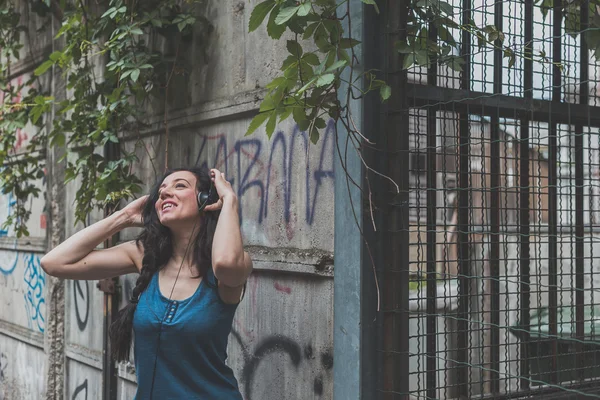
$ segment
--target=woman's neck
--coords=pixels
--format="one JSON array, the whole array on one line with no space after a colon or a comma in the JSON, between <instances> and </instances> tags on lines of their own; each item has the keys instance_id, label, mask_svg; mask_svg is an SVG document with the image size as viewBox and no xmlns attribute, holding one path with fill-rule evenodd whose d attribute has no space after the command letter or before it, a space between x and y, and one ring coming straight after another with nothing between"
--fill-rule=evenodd
<instances>
[{"instance_id":1,"label":"woman's neck","mask_svg":"<svg viewBox=\"0 0 600 400\"><path fill-rule=\"evenodd\" d=\"M194 241L196 240L199 228L194 229L193 227L188 230L179 230L176 232L172 232L172 248L173 250L171 260L178 266L183 263L186 265L191 266L194 258L193 256L194 252Z\"/></svg>"}]
</instances>

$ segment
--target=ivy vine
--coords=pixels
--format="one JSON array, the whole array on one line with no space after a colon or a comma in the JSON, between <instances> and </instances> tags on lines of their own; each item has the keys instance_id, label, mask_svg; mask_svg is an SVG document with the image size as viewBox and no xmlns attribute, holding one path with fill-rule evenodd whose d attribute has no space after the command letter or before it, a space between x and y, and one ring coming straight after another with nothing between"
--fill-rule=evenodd
<instances>
[{"instance_id":1,"label":"ivy vine","mask_svg":"<svg viewBox=\"0 0 600 400\"><path fill-rule=\"evenodd\" d=\"M249 25L250 33L266 22L266 31L272 39L279 40L288 29L295 37L287 42L288 55L280 68L281 73L267 85L268 92L261 104L259 113L252 121L247 132L249 135L266 122L266 132L269 137L274 131L276 123L292 116L300 128L308 131L313 142L318 140L318 128L325 126L325 116L341 122L352 138L358 141L365 139L355 127L347 105L339 103L341 83L346 83L347 93L343 93L342 98L360 98L377 89L383 102L391 96L391 88L384 81L377 78L377 71L366 71L349 81L343 78L346 69L359 70L353 50L360 42L348 36L342 24L350 19L349 6L351 0L265 0L254 7ZM459 23L460 17L452 4L442 0L408 0L408 14L405 38L395 43L394 47L403 57L403 68L428 67L433 63L447 66L457 72L461 72L465 61L460 52L460 41L455 38L452 32L469 31L480 49L487 47L500 49L509 67L514 66L517 57L528 58L541 63L553 63L542 50L535 55L529 42L521 50L505 42L505 34L493 25L477 26L472 19ZM589 48L598 57L600 53L600 0L563 2L561 8L565 32L573 38L581 34L580 11L582 6L589 6L589 22L585 34ZM554 5L553 0L534 0L545 18ZM375 0L361 0L364 4L373 6L379 14L379 9ZM359 78L364 78L364 86L358 86Z\"/></svg>"},{"instance_id":2,"label":"ivy vine","mask_svg":"<svg viewBox=\"0 0 600 400\"><path fill-rule=\"evenodd\" d=\"M75 203L75 222L86 222L88 214L95 208L105 208L140 192L142 183L131 171L133 164L138 161L135 151L126 150L118 134L125 131L136 131L145 126L144 119L152 97L165 98L172 72L162 53L150 46L148 39L152 33L180 39L190 34L197 18L192 12L192 0L183 7L175 0L139 2L120 0L111 0L104 8L86 4L82 1L70 3L46 0L35 2L31 9L43 18L56 18L60 23L60 29L54 39L63 41L64 47L54 52L36 68L33 78L16 86L10 69L22 56L21 32L28 33L18 9L19 2L2 0L0 4L0 44L2 59L0 66L0 88L4 94L0 124L0 165L5 167L0 179L0 187L4 193L14 193L17 202L4 226L14 226L18 237L29 234L25 224L31 212L26 205L31 196L38 196L41 190L33 183L44 176L43 158L40 154L46 146L66 146L68 151L60 162L66 163L66 183L77 179L79 183ZM66 99L55 99L40 91L39 78L54 68L63 74L69 94ZM38 128L26 148L16 152L15 147L19 129L23 129L29 122ZM121 149L118 159L107 160L101 150L109 142Z\"/></svg>"}]
</instances>

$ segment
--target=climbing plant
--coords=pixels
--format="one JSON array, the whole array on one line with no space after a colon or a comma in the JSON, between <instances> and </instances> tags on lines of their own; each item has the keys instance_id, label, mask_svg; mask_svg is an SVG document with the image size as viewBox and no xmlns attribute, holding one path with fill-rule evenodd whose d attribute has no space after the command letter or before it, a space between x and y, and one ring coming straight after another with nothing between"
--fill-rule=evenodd
<instances>
[{"instance_id":1,"label":"climbing plant","mask_svg":"<svg viewBox=\"0 0 600 400\"><path fill-rule=\"evenodd\" d=\"M165 56L148 42L151 35L161 35L180 40L190 34L197 18L189 0L182 7L176 0L142 1L110 0L104 7L84 4L82 0L71 2L43 0L32 3L31 9L43 18L56 20L60 27L54 39L64 44L35 69L33 78L16 85L11 68L24 56L22 38L28 34L17 1L1 0L0 5L0 88L3 92L2 115L0 122L0 165L4 166L0 181L2 192L14 194L17 202L4 227L14 226L17 236L29 235L25 224L30 214L26 201L33 196L38 196L40 189L33 183L45 175L40 152L47 146L65 146L68 150L61 161L66 164L66 183L76 179L78 183L75 205L75 220L84 222L94 207L102 208L128 198L141 190L141 181L130 171L137 158L134 151L125 148L118 134L122 131L135 131L145 126L143 121L152 97L165 97L177 60L165 60ZM64 99L55 99L45 94L40 79L54 69L63 75L69 95ZM37 129L24 151L14 151L20 131L29 124L35 125ZM107 143L119 147L120 153L116 159L107 160L101 150Z\"/></svg>"},{"instance_id":2,"label":"climbing plant","mask_svg":"<svg viewBox=\"0 0 600 400\"><path fill-rule=\"evenodd\" d=\"M166 99L177 60L168 60L160 50L151 45L149 38L156 34L179 42L191 34L202 16L194 13L193 0L116 0L91 2L82 0L36 0L26 3L15 0L0 0L0 89L4 97L0 111L0 189L5 193L13 193L17 202L4 227L14 226L17 236L28 235L25 223L30 215L29 200L41 192L34 182L44 177L43 150L49 146L64 146L67 150L60 162L65 163L66 181L78 181L75 205L75 221L85 221L91 210L116 204L120 199L128 199L141 190L141 182L132 173L132 166L137 160L134 150L123 147L121 132L136 132L144 127L152 97ZM247 133L251 134L263 125L269 138L279 122L291 117L313 142L319 141L319 131L330 117L340 122L348 132L358 153L365 138L356 126L347 104L376 90L383 102L391 96L392 90L376 71L363 71L358 68L355 50L360 43L349 34L351 25L350 0L264 0L253 7L249 21L249 31L255 31L263 24L272 40L286 40L286 50L279 74L268 84L257 115L251 121ZM453 4L440 0L409 0L406 37L394 44L406 69L438 63L460 72L464 61L460 54L460 41L454 36L468 30L479 46L501 49L510 66L519 57L531 58L544 63L551 63L544 53L534 54L529 43L520 50L505 42L505 35L494 25L478 26L471 20L459 22ZM54 38L56 50L38 65L30 80L15 82L15 67L24 56L24 43L30 33L20 12L24 6L46 20L45 27L57 24L60 28ZM600 54L600 0L561 2L566 32L574 37L581 34L579 15L582 4L589 4L590 23L585 32L589 47L596 55ZM60 99L49 96L43 82L45 74L62 74L69 95ZM21 139L21 129L35 130L25 149L14 150ZM108 160L101 150L107 144L119 149L117 157ZM552 0L535 0L544 15L555 6ZM360 0L378 13L377 0ZM168 122L165 114L165 134L168 135Z\"/></svg>"},{"instance_id":3,"label":"climbing plant","mask_svg":"<svg viewBox=\"0 0 600 400\"><path fill-rule=\"evenodd\" d=\"M353 122L347 100L359 98L373 91L378 91L383 102L390 97L392 88L378 77L377 71L363 71L359 73L360 67L354 54L354 48L361 43L350 36L345 27L351 27L350 0L265 0L254 7L249 24L250 32L265 24L268 35L275 40L280 40L286 31L293 36L287 40L287 56L280 67L281 73L266 85L268 92L260 106L260 112L252 121L247 132L252 133L264 123L267 135L271 136L277 122L292 116L300 128L308 131L313 142L319 139L318 129L325 126L325 118L332 118L341 122L356 144L365 139ZM552 63L544 52L534 53L530 42L520 49L505 42L505 34L492 24L479 26L471 19L459 23L461 17L450 2L439 0L408 0L406 10L408 14L405 37L393 44L395 48L401 55L403 68L426 67L433 63L447 66L457 72L462 71L464 60L460 52L460 40L454 36L464 31L471 33L479 48L490 47L500 49L510 68L514 65L517 57L528 58L541 63ZM564 21L565 32L573 38L581 34L580 11L583 4L589 6L589 25L585 32L589 47L597 57L600 53L600 0L566 2L560 7ZM534 0L545 18L554 5L553 0ZM371 5L379 14L379 8L376 0L360 0L366 5ZM351 74L343 74L350 69ZM345 93L339 93L341 87ZM340 98L347 101L341 103Z\"/></svg>"}]
</instances>

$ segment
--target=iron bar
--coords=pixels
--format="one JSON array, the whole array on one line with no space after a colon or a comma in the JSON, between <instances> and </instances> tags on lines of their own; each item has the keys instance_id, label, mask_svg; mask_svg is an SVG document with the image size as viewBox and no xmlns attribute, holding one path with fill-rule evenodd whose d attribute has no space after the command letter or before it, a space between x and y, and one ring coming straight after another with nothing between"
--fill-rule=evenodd
<instances>
[{"instance_id":1,"label":"iron bar","mask_svg":"<svg viewBox=\"0 0 600 400\"><path fill-rule=\"evenodd\" d=\"M457 395L468 398L470 394L469 363L469 327L470 295L471 275L469 222L470 188L469 180L470 136L469 115L470 111L467 107L464 113L459 114L459 127L458 162L459 166L458 181L459 190L458 195L458 276L459 285L457 334L457 359L458 363L457 374ZM471 89L471 35L468 30L462 30L462 38L461 55L464 61L462 70L461 83L461 89L468 93ZM471 20L471 0L462 0L462 24L468 24Z\"/></svg>"},{"instance_id":2,"label":"iron bar","mask_svg":"<svg viewBox=\"0 0 600 400\"><path fill-rule=\"evenodd\" d=\"M387 175L398 184L398 189L387 181L387 203L384 208L387 218L384 238L387 250L384 263L384 276L382 290L383 309L393 312L383 312L384 369L383 386L384 399L407 399L410 387L409 376L409 246L410 239L409 202L409 134L402 135L397 132L408 132L409 128L407 98L403 95L406 83L406 74L387 75L388 71L399 70L403 62L403 55L391 50L395 42L406 37L406 30L409 1L387 0L386 5L387 26L388 31L386 41L390 45L387 50L388 54L385 70L387 83L395 89L389 101L389 107L394 107L403 111L393 115L387 114L384 126L384 149L389 152L385 168ZM397 314L392 310L401 310Z\"/></svg>"},{"instance_id":3,"label":"iron bar","mask_svg":"<svg viewBox=\"0 0 600 400\"><path fill-rule=\"evenodd\" d=\"M437 119L435 110L428 110L427 115L427 147L426 151L427 163L427 192L426 199L428 207L426 217L427 233L426 237L427 291L427 307L426 329L427 334L426 345L427 358L426 363L426 377L427 397L436 399L437 348L436 343L437 337L436 314L437 292L436 256L437 198L437 169L436 165L437 155ZM432 59L428 71L428 85L437 86L437 60ZM433 21L429 20L429 38L433 43L437 43L437 30Z\"/></svg>"},{"instance_id":4,"label":"iron bar","mask_svg":"<svg viewBox=\"0 0 600 400\"><path fill-rule=\"evenodd\" d=\"M525 116L521 121L519 155L519 212L520 278L519 298L520 302L520 320L521 327L524 331L520 339L520 389L529 389L530 385L529 377L530 373L529 343L530 319L530 188L530 121L529 116ZM533 36L533 0L526 0L524 13L525 21L524 39L525 43L525 57L523 61L524 68L523 81L523 88L524 98L529 99L533 98L533 50L532 46Z\"/></svg>"},{"instance_id":5,"label":"iron bar","mask_svg":"<svg viewBox=\"0 0 600 400\"><path fill-rule=\"evenodd\" d=\"M538 99L469 91L469 90L427 86L413 83L408 83L406 89L406 96L411 99L411 105L415 107L439 110L451 109L459 113L469 113L473 115L488 116L493 112L501 118L521 119L526 118L532 121L553 121L559 123L567 123L577 120L585 120L588 127L600 127L600 107L594 106L586 106L570 103L553 103L547 100ZM387 113L392 115L400 111L392 109Z\"/></svg>"},{"instance_id":6,"label":"iron bar","mask_svg":"<svg viewBox=\"0 0 600 400\"><path fill-rule=\"evenodd\" d=\"M491 122L490 137L490 191L490 268L490 292L491 296L490 307L490 321L491 325L490 334L491 349L490 354L490 393L498 393L500 389L500 328L500 206L500 141L499 126L500 122L498 116L494 115ZM501 94L503 82L502 75L503 57L500 40L496 40L494 54L494 94ZM500 32L503 28L503 2L497 1L494 7L494 17L495 25Z\"/></svg>"}]
</instances>

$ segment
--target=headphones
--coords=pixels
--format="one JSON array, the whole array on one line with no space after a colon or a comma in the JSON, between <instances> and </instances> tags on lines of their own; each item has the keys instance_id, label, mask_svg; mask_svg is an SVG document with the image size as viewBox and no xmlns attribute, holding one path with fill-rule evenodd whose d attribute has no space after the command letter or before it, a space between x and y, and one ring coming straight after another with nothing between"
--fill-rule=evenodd
<instances>
[{"instance_id":1,"label":"headphones","mask_svg":"<svg viewBox=\"0 0 600 400\"><path fill-rule=\"evenodd\" d=\"M206 206L212 204L216 203L219 199L218 200L218 195L214 189L214 185L211 179L209 189L208 191L199 191L197 196L198 208L200 212L203 211Z\"/></svg>"}]
</instances>

